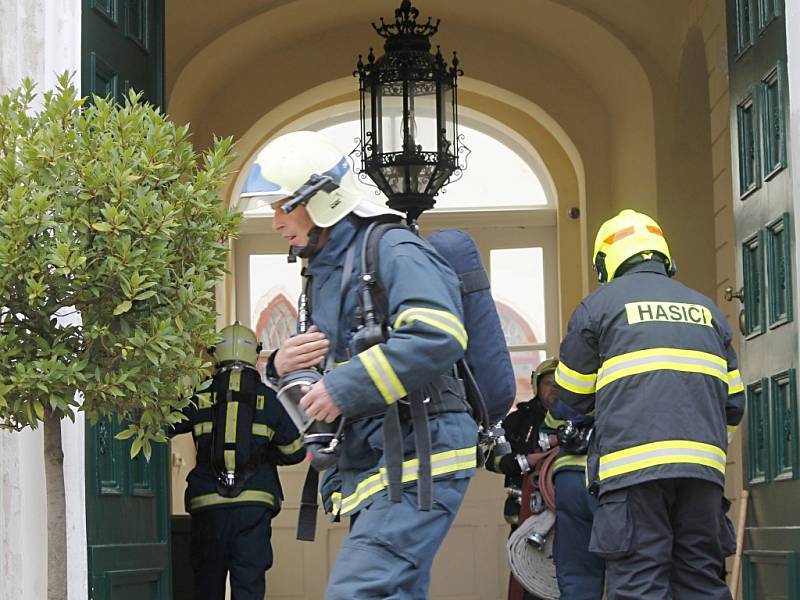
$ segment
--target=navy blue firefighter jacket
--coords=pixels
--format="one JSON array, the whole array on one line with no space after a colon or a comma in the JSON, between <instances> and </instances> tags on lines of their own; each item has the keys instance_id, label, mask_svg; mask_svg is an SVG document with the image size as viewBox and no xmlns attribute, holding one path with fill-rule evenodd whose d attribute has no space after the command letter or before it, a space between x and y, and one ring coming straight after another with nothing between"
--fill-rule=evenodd
<instances>
[{"instance_id":1,"label":"navy blue firefighter jacket","mask_svg":"<svg viewBox=\"0 0 800 600\"><path fill-rule=\"evenodd\" d=\"M589 482L600 494L652 480L683 477L704 479L723 486L728 440L742 418L744 406L743 386L728 322L716 306L705 296L668 277L664 265L658 260L645 260L588 295L573 312L562 344L555 378L561 400L584 415L595 409L595 429L587 464Z\"/></svg>"},{"instance_id":2,"label":"navy blue firefighter jacket","mask_svg":"<svg viewBox=\"0 0 800 600\"><path fill-rule=\"evenodd\" d=\"M331 340L335 340L335 359L339 366L324 375L325 387L347 420L338 466L327 471L322 486L323 504L337 516L352 515L386 492L387 484L383 448L383 414L389 406L443 374L451 373L454 364L463 354L467 344L467 335L464 326L458 278L443 258L424 240L405 229L391 229L380 238L378 256L379 279L386 292L390 332L387 340L357 354L352 343L358 305L361 253L367 221L351 215L330 228L330 236L321 251L310 260L312 322ZM429 417L433 478L464 478L474 475L476 464L477 425L468 412L436 414ZM403 422L403 481L410 486L417 480L416 453L411 423ZM340 289L346 254L352 244L355 254L352 273L340 308Z\"/></svg>"},{"instance_id":3,"label":"navy blue firefighter jacket","mask_svg":"<svg viewBox=\"0 0 800 600\"><path fill-rule=\"evenodd\" d=\"M231 498L221 496L216 490L216 476L210 465L214 424L213 413L216 393L228 390L231 370L216 375L193 396L192 403L183 411L187 419L175 425L171 435L192 432L197 453L197 466L187 475L186 510L190 512L240 505L263 505L272 510L274 515L279 513L282 493L276 465L292 465L304 460L305 452L301 436L272 389L263 384L257 371L249 368L241 371L241 378L238 385L240 392L234 392L234 399L240 394L255 395L255 412L253 420L251 441L258 464L254 473L246 482L242 491L238 496Z\"/></svg>"}]
</instances>

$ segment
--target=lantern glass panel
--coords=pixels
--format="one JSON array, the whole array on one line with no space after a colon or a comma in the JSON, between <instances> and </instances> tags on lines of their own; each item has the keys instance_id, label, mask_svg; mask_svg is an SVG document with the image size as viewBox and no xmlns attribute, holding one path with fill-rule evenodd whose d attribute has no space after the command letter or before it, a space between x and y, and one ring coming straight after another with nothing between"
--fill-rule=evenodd
<instances>
[{"instance_id":1,"label":"lantern glass panel","mask_svg":"<svg viewBox=\"0 0 800 600\"><path fill-rule=\"evenodd\" d=\"M408 131L411 138L411 148L424 152L437 152L437 140L435 119L436 111L436 102L435 87L433 83L429 81L412 82L409 85L408 114Z\"/></svg>"},{"instance_id":2,"label":"lantern glass panel","mask_svg":"<svg viewBox=\"0 0 800 600\"><path fill-rule=\"evenodd\" d=\"M383 95L381 102L380 136L382 141L381 152L388 153L402 152L404 138L402 128L403 100L402 96L395 96Z\"/></svg>"},{"instance_id":3,"label":"lantern glass panel","mask_svg":"<svg viewBox=\"0 0 800 600\"><path fill-rule=\"evenodd\" d=\"M399 193L404 191L402 172L400 167L386 166L379 169L383 179L392 193Z\"/></svg>"},{"instance_id":4,"label":"lantern glass panel","mask_svg":"<svg viewBox=\"0 0 800 600\"><path fill-rule=\"evenodd\" d=\"M385 141L385 135L383 125L382 89L380 85L373 85L369 87L369 98L365 104L369 107L369 118L364 120L371 133L372 145L370 156L374 156L382 152Z\"/></svg>"},{"instance_id":5,"label":"lantern glass panel","mask_svg":"<svg viewBox=\"0 0 800 600\"><path fill-rule=\"evenodd\" d=\"M410 165L406 167L407 179L404 183L406 192L413 194L421 194L427 192L432 173L435 167L432 165Z\"/></svg>"},{"instance_id":6,"label":"lantern glass panel","mask_svg":"<svg viewBox=\"0 0 800 600\"><path fill-rule=\"evenodd\" d=\"M441 126L444 130L444 134L446 138L443 142L443 147L439 150L457 156L456 135L455 107L454 90L453 85L442 83L442 103L441 107L443 115Z\"/></svg>"},{"instance_id":7,"label":"lantern glass panel","mask_svg":"<svg viewBox=\"0 0 800 600\"><path fill-rule=\"evenodd\" d=\"M374 108L373 110L374 98L371 88L364 88L362 92L361 108L363 116L361 120L361 140L365 141L370 140L372 145L365 149L370 155L375 153L375 128L373 120Z\"/></svg>"}]
</instances>

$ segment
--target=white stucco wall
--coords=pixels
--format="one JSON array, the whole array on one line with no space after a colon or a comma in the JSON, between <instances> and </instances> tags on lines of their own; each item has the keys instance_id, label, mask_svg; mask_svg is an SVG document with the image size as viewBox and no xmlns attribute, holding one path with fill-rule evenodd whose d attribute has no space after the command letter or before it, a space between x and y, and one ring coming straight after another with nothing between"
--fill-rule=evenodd
<instances>
[{"instance_id":1,"label":"white stucco wall","mask_svg":"<svg viewBox=\"0 0 800 600\"><path fill-rule=\"evenodd\" d=\"M40 600L46 597L46 512L41 430L16 433L0 432L0 568L0 600ZM33 78L40 91L54 87L57 74L66 71L74 72L74 82L80 82L80 28L81 0L0 0L0 93L19 84L24 77ZM86 600L87 594L84 484L84 423L81 417L74 425L68 421L62 425L67 506L69 593L70 600Z\"/></svg>"}]
</instances>

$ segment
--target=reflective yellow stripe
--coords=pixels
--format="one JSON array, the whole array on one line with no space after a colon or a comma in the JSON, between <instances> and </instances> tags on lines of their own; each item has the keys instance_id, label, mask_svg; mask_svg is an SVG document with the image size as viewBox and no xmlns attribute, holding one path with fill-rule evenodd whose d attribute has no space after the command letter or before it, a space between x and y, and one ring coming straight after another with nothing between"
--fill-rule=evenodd
<instances>
[{"instance_id":1,"label":"reflective yellow stripe","mask_svg":"<svg viewBox=\"0 0 800 600\"><path fill-rule=\"evenodd\" d=\"M226 420L225 443L236 443L236 430L238 415L238 402L226 402Z\"/></svg>"},{"instance_id":2,"label":"reflective yellow stripe","mask_svg":"<svg viewBox=\"0 0 800 600\"><path fill-rule=\"evenodd\" d=\"M381 467L377 472L358 483L354 492L341 500L341 514L346 515L357 509L368 499L388 487L388 475L385 467ZM472 447L433 454L431 458L432 475L436 476L476 467L476 447ZM418 468L419 462L417 458L403 461L402 483L412 482L418 479Z\"/></svg>"},{"instance_id":3,"label":"reflective yellow stripe","mask_svg":"<svg viewBox=\"0 0 800 600\"><path fill-rule=\"evenodd\" d=\"M207 494L190 499L190 506L191 510L218 505L247 502L248 503L262 503L272 507L276 504L275 503L273 494L264 491L254 490L245 490L235 497L224 497L216 493Z\"/></svg>"},{"instance_id":4,"label":"reflective yellow stripe","mask_svg":"<svg viewBox=\"0 0 800 600\"><path fill-rule=\"evenodd\" d=\"M557 367L555 375L555 380L558 385L564 389L577 394L591 394L595 392L597 373L584 374L569 368L562 360Z\"/></svg>"},{"instance_id":5,"label":"reflective yellow stripe","mask_svg":"<svg viewBox=\"0 0 800 600\"><path fill-rule=\"evenodd\" d=\"M236 433L239 402L226 402L226 416L225 439L225 444L236 444ZM228 471L236 471L235 450L224 450L224 463Z\"/></svg>"},{"instance_id":6,"label":"reflective yellow stripe","mask_svg":"<svg viewBox=\"0 0 800 600\"><path fill-rule=\"evenodd\" d=\"M278 445L278 449L284 454L292 454L296 452L303 447L302 436L298 436L295 440L288 444L284 445Z\"/></svg>"},{"instance_id":7,"label":"reflective yellow stripe","mask_svg":"<svg viewBox=\"0 0 800 600\"><path fill-rule=\"evenodd\" d=\"M395 330L404 324L419 321L441 330L447 333L457 340L463 349L466 349L468 340L467 333L460 319L455 315L446 311L418 307L404 310L397 318L394 325Z\"/></svg>"},{"instance_id":8,"label":"reflective yellow stripe","mask_svg":"<svg viewBox=\"0 0 800 600\"><path fill-rule=\"evenodd\" d=\"M235 456L235 450L224 450L224 461L227 471L235 471L235 463L236 465Z\"/></svg>"},{"instance_id":9,"label":"reflective yellow stripe","mask_svg":"<svg viewBox=\"0 0 800 600\"><path fill-rule=\"evenodd\" d=\"M739 369L734 369L736 370L729 371L727 375L728 391L729 395L733 395L744 391L743 383Z\"/></svg>"},{"instance_id":10,"label":"reflective yellow stripe","mask_svg":"<svg viewBox=\"0 0 800 600\"><path fill-rule=\"evenodd\" d=\"M737 430L738 426L734 425L727 425L727 437L728 443L731 443L735 434Z\"/></svg>"},{"instance_id":11,"label":"reflective yellow stripe","mask_svg":"<svg viewBox=\"0 0 800 600\"><path fill-rule=\"evenodd\" d=\"M210 394L203 394L199 397L198 404L198 408L201 409L210 408L213 403Z\"/></svg>"},{"instance_id":12,"label":"reflective yellow stripe","mask_svg":"<svg viewBox=\"0 0 800 600\"><path fill-rule=\"evenodd\" d=\"M240 391L241 381L241 376L242 370L237 368L231 370L230 375L228 389L234 391Z\"/></svg>"},{"instance_id":13,"label":"reflective yellow stripe","mask_svg":"<svg viewBox=\"0 0 800 600\"><path fill-rule=\"evenodd\" d=\"M213 422L199 422L194 425L193 431L194 429L194 436L197 437L204 434L210 434L213 430Z\"/></svg>"},{"instance_id":14,"label":"reflective yellow stripe","mask_svg":"<svg viewBox=\"0 0 800 600\"><path fill-rule=\"evenodd\" d=\"M627 353L616 356L605 361L598 372L597 385L597 390L615 381L628 376L661 370L670 370L709 375L728 383L727 363L723 358L706 352L673 348L654 348Z\"/></svg>"},{"instance_id":15,"label":"reflective yellow stripe","mask_svg":"<svg viewBox=\"0 0 800 600\"><path fill-rule=\"evenodd\" d=\"M557 458L556 459L553 464L553 472L557 472L561 469L569 467L578 467L585 468L587 464L587 455L565 455Z\"/></svg>"},{"instance_id":16,"label":"reflective yellow stripe","mask_svg":"<svg viewBox=\"0 0 800 600\"><path fill-rule=\"evenodd\" d=\"M263 410L265 405L265 397L263 396L257 396L256 405L256 409L259 410Z\"/></svg>"},{"instance_id":17,"label":"reflective yellow stripe","mask_svg":"<svg viewBox=\"0 0 800 600\"><path fill-rule=\"evenodd\" d=\"M252 425L252 434L255 435L265 437L269 439L273 438L275 433L273 429L264 424L254 423Z\"/></svg>"},{"instance_id":18,"label":"reflective yellow stripe","mask_svg":"<svg viewBox=\"0 0 800 600\"><path fill-rule=\"evenodd\" d=\"M560 425L565 423L565 420L555 418L548 410L544 421L544 425L552 429L556 429Z\"/></svg>"},{"instance_id":19,"label":"reflective yellow stripe","mask_svg":"<svg viewBox=\"0 0 800 600\"><path fill-rule=\"evenodd\" d=\"M726 454L721 448L708 444L683 440L666 440L646 444L610 453L600 458L599 475L600 480L656 466L670 464L695 464L707 466L717 470L724 474L725 470Z\"/></svg>"},{"instance_id":20,"label":"reflective yellow stripe","mask_svg":"<svg viewBox=\"0 0 800 600\"><path fill-rule=\"evenodd\" d=\"M331 495L331 505L332 503L331 511L332 515L337 516L341 511L342 501L342 497L341 492L333 492Z\"/></svg>"},{"instance_id":21,"label":"reflective yellow stripe","mask_svg":"<svg viewBox=\"0 0 800 600\"><path fill-rule=\"evenodd\" d=\"M379 391L387 404L391 404L400 398L407 396L407 392L389 363L379 345L375 345L357 355L375 386Z\"/></svg>"}]
</instances>

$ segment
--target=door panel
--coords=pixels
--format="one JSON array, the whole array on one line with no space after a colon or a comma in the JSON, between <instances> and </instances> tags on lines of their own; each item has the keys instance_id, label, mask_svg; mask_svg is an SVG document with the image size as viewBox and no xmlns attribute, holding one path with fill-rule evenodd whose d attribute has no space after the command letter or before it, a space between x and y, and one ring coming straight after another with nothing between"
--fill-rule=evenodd
<instances>
[{"instance_id":1,"label":"door panel","mask_svg":"<svg viewBox=\"0 0 800 600\"><path fill-rule=\"evenodd\" d=\"M793 509L800 492L798 476L797 333L795 298L796 270L792 221L795 217L791 183L793 175L788 140L789 101L786 80L786 35L782 0L728 0L729 50L734 206L739 279L742 303L740 365L746 388L747 408L744 431L746 448L745 483L751 495L746 528L743 591L745 599L776 598L800 599L796 549L800 547L800 512Z\"/></svg>"},{"instance_id":2,"label":"door panel","mask_svg":"<svg viewBox=\"0 0 800 600\"><path fill-rule=\"evenodd\" d=\"M93 600L167 600L172 598L170 570L169 523L168 451L166 445L156 444L149 464L141 453L134 461L129 458L131 442L113 439L122 427L115 419L104 419L94 427L86 426L86 495L89 591ZM108 96L118 101L132 88L143 92L147 100L159 106L163 105L163 0L82 0L82 93Z\"/></svg>"},{"instance_id":3,"label":"door panel","mask_svg":"<svg viewBox=\"0 0 800 600\"><path fill-rule=\"evenodd\" d=\"M143 92L148 101L163 107L163 45L164 0L83 0L82 9L82 93L87 94L110 95L119 101L131 88Z\"/></svg>"}]
</instances>

